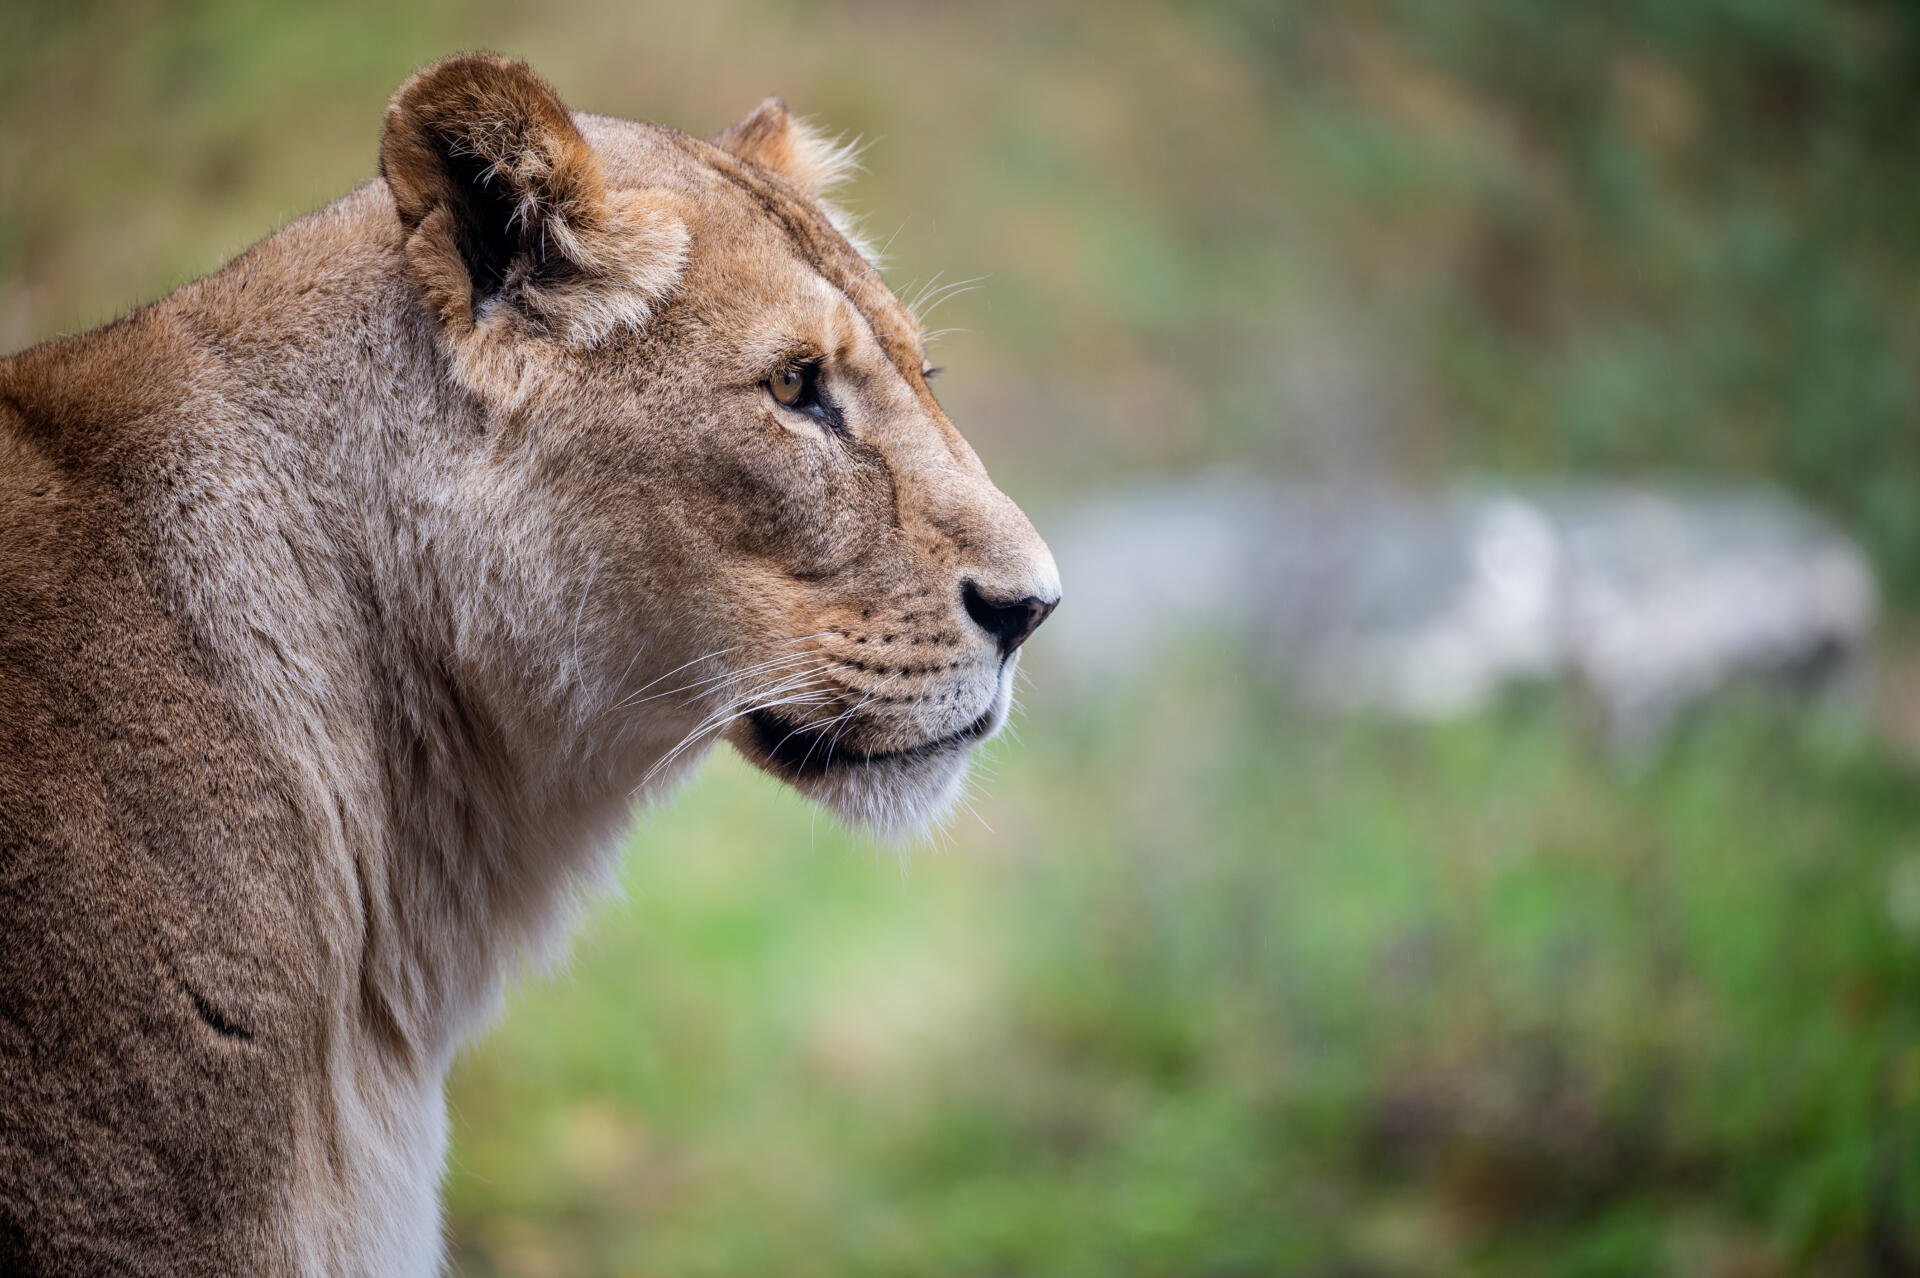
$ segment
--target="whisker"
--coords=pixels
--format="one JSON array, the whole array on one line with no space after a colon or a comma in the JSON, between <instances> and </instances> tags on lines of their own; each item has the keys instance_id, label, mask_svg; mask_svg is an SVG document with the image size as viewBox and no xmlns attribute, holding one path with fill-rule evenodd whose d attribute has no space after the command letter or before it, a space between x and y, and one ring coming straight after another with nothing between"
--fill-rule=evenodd
<instances>
[{"instance_id":1,"label":"whisker","mask_svg":"<svg viewBox=\"0 0 1920 1278\"><path fill-rule=\"evenodd\" d=\"M882 690L901 676L897 672L882 681L878 686L870 690L856 703L844 712L818 727L817 731L824 733L836 724L840 724L839 730L827 741L827 758L831 758L835 748L852 724L852 718L875 698ZM799 766L803 769L820 742L816 741L803 757Z\"/></svg>"},{"instance_id":2,"label":"whisker","mask_svg":"<svg viewBox=\"0 0 1920 1278\"><path fill-rule=\"evenodd\" d=\"M912 298L907 303L908 309L917 315L920 305L929 292L936 286L944 273L943 271L937 271L931 278L914 293Z\"/></svg>"},{"instance_id":3,"label":"whisker","mask_svg":"<svg viewBox=\"0 0 1920 1278\"><path fill-rule=\"evenodd\" d=\"M727 725L755 711L783 705L816 704L831 698L831 690L808 689L808 685L825 672L823 667L787 677L784 681L744 699L724 704L704 718L651 766L629 793L629 797L646 788L656 776L697 742L724 729Z\"/></svg>"},{"instance_id":4,"label":"whisker","mask_svg":"<svg viewBox=\"0 0 1920 1278\"><path fill-rule=\"evenodd\" d=\"M773 703L765 707L755 705L743 706L705 722L698 728L681 739L679 743L657 761L629 793L630 797L645 789L659 773L663 771L688 750L706 738L719 735L728 725L758 710L778 705L817 704L825 698L804 695Z\"/></svg>"},{"instance_id":5,"label":"whisker","mask_svg":"<svg viewBox=\"0 0 1920 1278\"><path fill-rule=\"evenodd\" d=\"M644 692L649 688L691 666L758 644L762 640L752 640L721 648L691 659L656 677L636 690L633 695ZM797 643L827 635L830 631L823 630L774 641L781 645Z\"/></svg>"},{"instance_id":6,"label":"whisker","mask_svg":"<svg viewBox=\"0 0 1920 1278\"><path fill-rule=\"evenodd\" d=\"M591 597L593 584L602 562L596 559L589 568L576 610L573 627L572 662L575 680L584 686L586 680L586 665L582 640L582 630L584 614Z\"/></svg>"},{"instance_id":7,"label":"whisker","mask_svg":"<svg viewBox=\"0 0 1920 1278\"><path fill-rule=\"evenodd\" d=\"M692 659L653 679L613 706L611 710L627 709L662 697L682 694L711 684L750 678L763 671L822 654L808 653L791 653L765 659L736 671L723 671L650 696L641 695L665 679L688 667L755 644L750 641ZM829 631L821 631L776 641L784 646L827 635Z\"/></svg>"},{"instance_id":8,"label":"whisker","mask_svg":"<svg viewBox=\"0 0 1920 1278\"><path fill-rule=\"evenodd\" d=\"M963 786L962 791L955 797L959 806L963 807L990 835L994 834L993 829L972 801L972 797Z\"/></svg>"},{"instance_id":9,"label":"whisker","mask_svg":"<svg viewBox=\"0 0 1920 1278\"><path fill-rule=\"evenodd\" d=\"M935 289L931 288L918 297L911 308L916 318L923 326L938 308L953 298L977 290L982 287L987 277L982 276L952 282Z\"/></svg>"},{"instance_id":10,"label":"whisker","mask_svg":"<svg viewBox=\"0 0 1920 1278\"><path fill-rule=\"evenodd\" d=\"M619 708L626 709L665 697L682 695L707 686L737 681L797 664L810 659L821 660L818 654L800 653L766 660L736 671L725 672L700 679L684 685L647 696L634 698L623 703Z\"/></svg>"}]
</instances>

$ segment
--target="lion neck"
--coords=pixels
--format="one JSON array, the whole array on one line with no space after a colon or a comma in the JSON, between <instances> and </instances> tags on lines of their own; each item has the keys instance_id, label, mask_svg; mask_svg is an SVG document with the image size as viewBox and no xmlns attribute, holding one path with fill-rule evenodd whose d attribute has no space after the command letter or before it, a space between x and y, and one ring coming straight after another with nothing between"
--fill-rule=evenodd
<instances>
[{"instance_id":1,"label":"lion neck","mask_svg":"<svg viewBox=\"0 0 1920 1278\"><path fill-rule=\"evenodd\" d=\"M168 299L162 314L218 358L197 391L216 411L187 440L182 465L213 477L218 501L180 504L164 520L186 605L221 676L285 762L314 838L316 882L340 938L329 981L337 1012L365 1055L437 1082L455 1048L488 1014L507 973L557 938L582 888L604 871L607 849L629 810L631 788L691 725L665 715L607 715L615 675L633 672L635 618L601 616L570 529L533 480L496 455L488 411L455 385L390 248L391 209L377 185L289 227L218 274ZM272 311L274 343L253 342L235 311Z\"/></svg>"}]
</instances>

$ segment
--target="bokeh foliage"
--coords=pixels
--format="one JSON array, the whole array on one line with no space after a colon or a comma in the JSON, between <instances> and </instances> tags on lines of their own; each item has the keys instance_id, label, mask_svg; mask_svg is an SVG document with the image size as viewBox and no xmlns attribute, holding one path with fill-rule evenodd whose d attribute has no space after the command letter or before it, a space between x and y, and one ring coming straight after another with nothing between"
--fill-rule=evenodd
<instances>
[{"instance_id":1,"label":"bokeh foliage","mask_svg":"<svg viewBox=\"0 0 1920 1278\"><path fill-rule=\"evenodd\" d=\"M1593 750L1552 703L1440 730L1353 726L1302 717L1252 672L1198 646L1189 667L1095 707L1042 697L943 846L897 865L729 760L640 828L618 898L597 905L562 978L531 984L456 1076L450 1224L462 1272L478 1274L1871 1274L1920 1265L1920 793L1908 765L1866 735L1736 707L1699 724L1665 754L1623 765ZM1044 515L1109 480L1224 465L1289 476L1437 480L1459 473L1730 476L1781 482L1863 536L1900 607L1920 599L1920 167L1920 7L1894 0L1264 3L569 3L276 6L204 1L0 6L0 350L101 321L221 262L269 228L371 177L383 99L415 65L456 48L494 47L532 59L575 105L710 133L770 92L873 143L853 201L889 245L897 284L988 276L936 315L942 396L1008 490Z\"/></svg>"},{"instance_id":2,"label":"bokeh foliage","mask_svg":"<svg viewBox=\"0 0 1920 1278\"><path fill-rule=\"evenodd\" d=\"M1734 708L1696 727L1655 770L1602 769L1552 704L1516 706L1485 722L1445 729L1327 725L1200 663L1129 705L1053 717L995 755L976 819L895 865L833 829L730 759L636 835L620 899L601 906L564 975L532 985L460 1073L460 1165L449 1181L472 1273L743 1275L1767 1274L1903 1272L1920 1232L1920 790L1858 735L1833 727L1791 731L1765 707Z\"/></svg>"}]
</instances>

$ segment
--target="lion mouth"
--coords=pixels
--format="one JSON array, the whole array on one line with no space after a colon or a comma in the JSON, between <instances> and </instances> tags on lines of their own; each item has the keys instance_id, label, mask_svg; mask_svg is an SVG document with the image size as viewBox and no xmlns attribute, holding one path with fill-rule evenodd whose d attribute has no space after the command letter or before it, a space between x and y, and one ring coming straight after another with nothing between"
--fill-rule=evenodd
<instances>
[{"instance_id":1,"label":"lion mouth","mask_svg":"<svg viewBox=\"0 0 1920 1278\"><path fill-rule=\"evenodd\" d=\"M754 711L748 718L755 747L771 762L795 778L817 777L842 769L892 762L910 762L966 746L992 733L996 709L990 705L979 717L954 732L910 746L880 751L851 746L840 740L842 729L825 729L787 722L766 711Z\"/></svg>"}]
</instances>

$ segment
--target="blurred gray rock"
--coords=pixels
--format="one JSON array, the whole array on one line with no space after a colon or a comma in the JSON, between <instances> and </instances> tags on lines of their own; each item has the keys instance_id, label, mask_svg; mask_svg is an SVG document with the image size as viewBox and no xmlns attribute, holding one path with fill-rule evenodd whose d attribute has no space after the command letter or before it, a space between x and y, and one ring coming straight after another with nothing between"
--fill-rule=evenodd
<instances>
[{"instance_id":1,"label":"blurred gray rock","mask_svg":"<svg viewBox=\"0 0 1920 1278\"><path fill-rule=\"evenodd\" d=\"M1787 497L1765 490L1604 487L1466 488L1435 497L1381 490L1338 492L1215 477L1113 494L1051 522L1050 535L1068 595L1041 649L1055 655L1046 677L1085 691L1148 674L1161 657L1200 636L1243 644L1318 704L1424 718L1471 713L1516 684L1571 680L1596 699L1616 740L1658 736L1683 709L1725 687L1754 684L1826 696L1862 683L1877 605L1870 566L1853 542Z\"/></svg>"}]
</instances>

